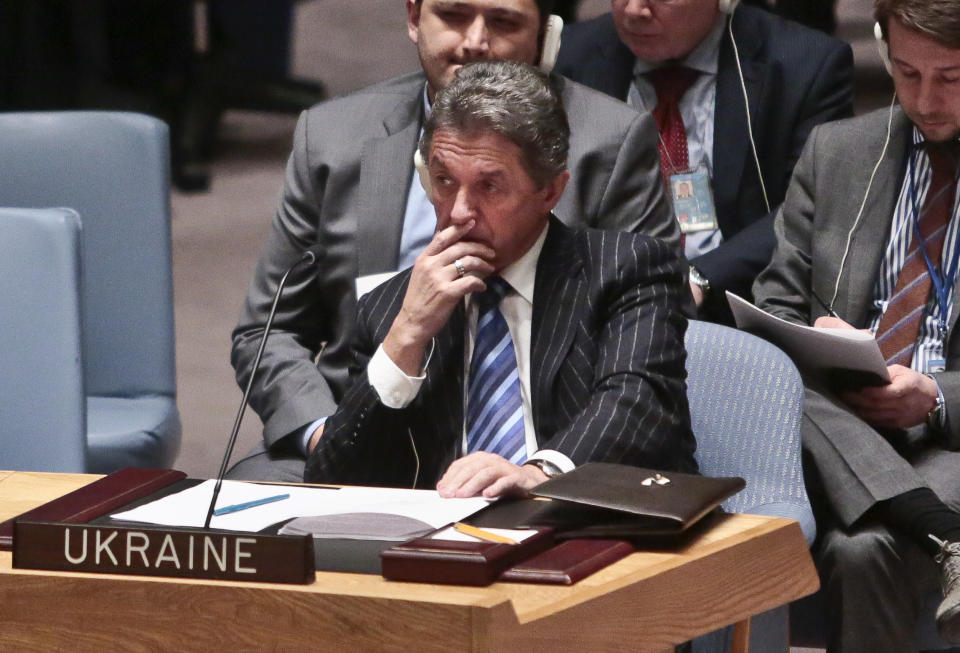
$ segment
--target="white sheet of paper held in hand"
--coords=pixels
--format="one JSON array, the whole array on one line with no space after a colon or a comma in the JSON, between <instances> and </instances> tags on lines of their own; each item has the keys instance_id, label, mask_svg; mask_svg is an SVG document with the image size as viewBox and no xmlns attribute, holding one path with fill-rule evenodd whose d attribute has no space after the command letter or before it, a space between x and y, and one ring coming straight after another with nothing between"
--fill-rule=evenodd
<instances>
[{"instance_id":1,"label":"white sheet of paper held in hand","mask_svg":"<svg viewBox=\"0 0 960 653\"><path fill-rule=\"evenodd\" d=\"M238 481L224 481L217 502L218 508L281 494L290 494L289 498L212 518L211 528L249 532L255 532L273 524L295 517L365 512L395 514L417 519L437 527L463 519L489 504L489 500L481 498L444 499L435 491L361 487L323 488L245 483ZM208 480L193 487L130 510L110 515L114 519L171 526L202 527L215 485L215 480Z\"/></svg>"},{"instance_id":2,"label":"white sheet of paper held in hand","mask_svg":"<svg viewBox=\"0 0 960 653\"><path fill-rule=\"evenodd\" d=\"M726 295L738 328L752 332L772 342L788 354L799 368L817 370L843 369L871 373L888 383L890 379L886 365L873 335L858 329L832 328L818 328L792 323L770 314L728 291Z\"/></svg>"}]
</instances>

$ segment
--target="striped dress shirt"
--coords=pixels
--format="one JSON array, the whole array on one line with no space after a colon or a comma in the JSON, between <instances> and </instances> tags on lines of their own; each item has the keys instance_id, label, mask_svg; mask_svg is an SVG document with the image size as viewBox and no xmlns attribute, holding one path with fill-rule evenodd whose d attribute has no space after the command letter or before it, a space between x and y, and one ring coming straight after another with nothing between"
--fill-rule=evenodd
<instances>
[{"instance_id":1,"label":"striped dress shirt","mask_svg":"<svg viewBox=\"0 0 960 653\"><path fill-rule=\"evenodd\" d=\"M932 173L929 159L924 148L924 139L919 130L913 127L912 146L907 155L913 160L905 165L906 170L896 205L887 245L876 286L868 322L870 330L875 333L892 294L915 231L913 226L915 209L923 206L931 184ZM944 335L939 330L940 315L948 323L954 300L954 278L948 278L944 280L949 289L946 308L942 308L935 291L931 293L921 324L918 344L914 352L911 368L922 373L931 373L943 371L935 362L945 360L944 347ZM960 222L956 219L960 209L960 192L954 198L953 209L944 244L940 265L945 275L954 271L949 269L958 253Z\"/></svg>"}]
</instances>

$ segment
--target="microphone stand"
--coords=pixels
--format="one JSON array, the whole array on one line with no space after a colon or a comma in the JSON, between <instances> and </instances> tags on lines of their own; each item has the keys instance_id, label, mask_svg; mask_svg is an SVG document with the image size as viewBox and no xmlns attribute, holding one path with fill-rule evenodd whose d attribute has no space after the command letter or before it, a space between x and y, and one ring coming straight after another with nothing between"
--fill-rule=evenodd
<instances>
[{"instance_id":1,"label":"microphone stand","mask_svg":"<svg viewBox=\"0 0 960 653\"><path fill-rule=\"evenodd\" d=\"M216 503L232 452L235 445L248 400L272 325L282 291L289 275L298 267L303 264L310 266L315 265L323 253L323 247L318 245L311 248L304 252L300 259L288 268L280 279L258 348L251 371L233 427L217 478L212 497L206 516L203 528L209 529Z\"/></svg>"}]
</instances>

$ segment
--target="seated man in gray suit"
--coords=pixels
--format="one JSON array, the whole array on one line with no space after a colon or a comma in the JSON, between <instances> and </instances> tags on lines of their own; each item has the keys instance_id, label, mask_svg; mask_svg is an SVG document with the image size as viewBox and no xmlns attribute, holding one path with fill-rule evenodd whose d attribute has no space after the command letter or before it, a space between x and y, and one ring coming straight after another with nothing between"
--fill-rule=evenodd
<instances>
[{"instance_id":1,"label":"seated man in gray suit","mask_svg":"<svg viewBox=\"0 0 960 653\"><path fill-rule=\"evenodd\" d=\"M808 379L802 433L808 482L818 521L819 540L815 550L828 600L829 651L916 651L917 618L922 599L936 587L938 566L945 596L936 615L941 635L960 643L960 452L960 370L960 337L956 336L960 224L957 185L960 169L960 0L876 0L875 9L885 40L900 106L815 128L802 155L776 223L777 245L771 265L761 274L754 288L758 306L787 320L813 326L867 329L875 335L892 381L887 385L843 388Z\"/></svg>"},{"instance_id":2,"label":"seated man in gray suit","mask_svg":"<svg viewBox=\"0 0 960 653\"><path fill-rule=\"evenodd\" d=\"M464 65L450 84L437 93L419 145L437 218L437 232L412 267L366 294L359 302L350 385L307 462L305 481L437 488L443 496L493 496L522 491L587 461L608 461L690 472L696 469L684 380L684 270L679 256L661 240L637 234L568 228L551 215L571 177L566 169L569 129L560 97L543 72L517 62L488 62Z\"/></svg>"},{"instance_id":3,"label":"seated man in gray suit","mask_svg":"<svg viewBox=\"0 0 960 653\"><path fill-rule=\"evenodd\" d=\"M306 249L321 244L327 253L309 276L293 278L283 295L249 402L263 420L263 442L229 474L232 478L300 480L306 454L322 434L322 420L334 412L346 386L350 336L354 325L358 279L408 268L433 236L437 220L411 164L424 119L434 96L464 63L477 60L517 60L529 63L551 58L546 36L549 0L406 0L408 30L424 69L321 104L303 113L297 127L282 197L233 338L232 362L240 385L245 387L278 280ZM554 75L571 123L568 187L554 212L564 224L648 233L679 249L680 235L660 185L655 126L649 114L638 114L615 100Z\"/></svg>"}]
</instances>

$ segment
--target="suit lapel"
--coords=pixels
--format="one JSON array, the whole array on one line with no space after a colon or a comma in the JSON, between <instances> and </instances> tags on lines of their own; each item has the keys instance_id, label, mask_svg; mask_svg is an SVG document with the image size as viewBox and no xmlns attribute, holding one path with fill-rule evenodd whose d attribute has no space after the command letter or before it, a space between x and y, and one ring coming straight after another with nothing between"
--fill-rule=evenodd
<instances>
[{"instance_id":1,"label":"suit lapel","mask_svg":"<svg viewBox=\"0 0 960 653\"><path fill-rule=\"evenodd\" d=\"M889 233L902 178L906 153L911 131L909 122L903 114L899 112L895 115L889 147L878 169L871 189L863 208L861 223L854 232L847 261L841 271L842 278L837 307L838 312L854 325L862 325L869 310L882 259L889 240ZM879 154L879 149L869 148L869 153L855 169L860 170L863 177L861 183L845 185L835 192L847 192L849 188L866 188ZM851 219L856 218L863 196L858 194L849 205L852 210ZM884 132L877 144L882 148L885 137ZM838 245L844 248L845 242Z\"/></svg>"},{"instance_id":2,"label":"suit lapel","mask_svg":"<svg viewBox=\"0 0 960 653\"><path fill-rule=\"evenodd\" d=\"M422 103L423 77L417 76L406 103L399 104L396 111L383 124L383 137L369 139L364 144L361 155L359 187L359 208L357 229L358 253L358 272L361 276L396 269L404 214L412 171L412 157L420 132L423 109Z\"/></svg>"},{"instance_id":3,"label":"suit lapel","mask_svg":"<svg viewBox=\"0 0 960 653\"><path fill-rule=\"evenodd\" d=\"M729 33L725 31L719 54L715 104L713 162L714 190L722 230L728 228L723 217L732 215L736 210L737 197L746 165L753 165L742 89L737 67L737 63ZM762 115L761 107L765 106L765 98L769 66L760 59L762 43L755 30L743 24L743 14L735 13L733 19L733 28L739 52L754 130L754 138L759 139L763 132L756 126ZM757 150L762 151L762 146L758 141Z\"/></svg>"},{"instance_id":4,"label":"suit lapel","mask_svg":"<svg viewBox=\"0 0 960 653\"><path fill-rule=\"evenodd\" d=\"M576 306L586 306L588 302L580 301L580 295L586 291L586 284L582 274L583 262L575 246L572 231L562 226L556 219L551 218L550 228L538 261L535 283L531 332L531 400L535 426L548 423L551 417L543 413L551 406L552 386L576 332L580 317Z\"/></svg>"},{"instance_id":5,"label":"suit lapel","mask_svg":"<svg viewBox=\"0 0 960 653\"><path fill-rule=\"evenodd\" d=\"M632 52L625 46L613 30L612 35L608 42L600 46L603 53L603 58L597 61L603 65L597 72L597 79L601 86L607 87L597 89L621 100L626 102L633 75L633 69L636 59Z\"/></svg>"},{"instance_id":6,"label":"suit lapel","mask_svg":"<svg viewBox=\"0 0 960 653\"><path fill-rule=\"evenodd\" d=\"M438 397L437 404L423 407L430 416L430 428L435 430L431 447L436 457L437 480L459 454L462 440L463 422L464 381L466 374L464 367L465 310L462 300L454 310L448 322L435 338L435 347L427 376L436 387L430 392L421 392L421 396Z\"/></svg>"}]
</instances>

